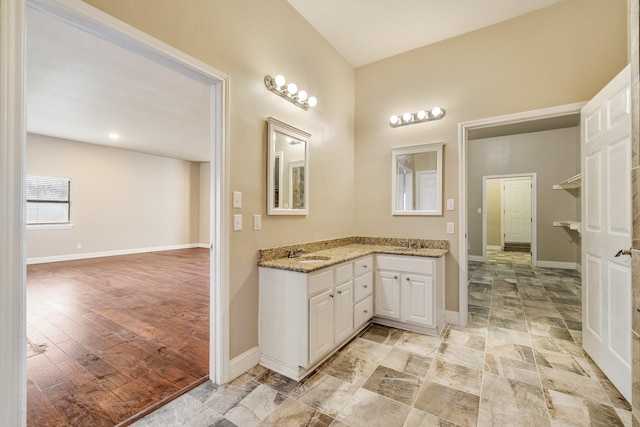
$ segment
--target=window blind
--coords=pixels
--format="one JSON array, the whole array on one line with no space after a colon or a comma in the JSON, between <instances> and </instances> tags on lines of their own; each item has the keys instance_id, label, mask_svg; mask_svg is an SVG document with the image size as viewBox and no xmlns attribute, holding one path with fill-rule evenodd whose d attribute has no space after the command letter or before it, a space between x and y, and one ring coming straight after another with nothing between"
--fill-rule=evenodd
<instances>
[{"instance_id":1,"label":"window blind","mask_svg":"<svg viewBox=\"0 0 640 427\"><path fill-rule=\"evenodd\" d=\"M26 208L27 224L49 224L70 223L70 180L65 178L34 176L27 176L26 185L27 204Z\"/></svg>"}]
</instances>

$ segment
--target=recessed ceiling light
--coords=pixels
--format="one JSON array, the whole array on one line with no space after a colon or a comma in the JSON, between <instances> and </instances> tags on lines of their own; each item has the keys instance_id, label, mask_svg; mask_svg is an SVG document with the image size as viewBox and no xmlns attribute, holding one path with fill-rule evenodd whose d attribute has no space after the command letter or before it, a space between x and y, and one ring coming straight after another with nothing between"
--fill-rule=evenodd
<instances>
[{"instance_id":1,"label":"recessed ceiling light","mask_svg":"<svg viewBox=\"0 0 640 427\"><path fill-rule=\"evenodd\" d=\"M120 139L120 135L118 133L112 132L113 133L109 133L108 136L111 140L118 140Z\"/></svg>"}]
</instances>

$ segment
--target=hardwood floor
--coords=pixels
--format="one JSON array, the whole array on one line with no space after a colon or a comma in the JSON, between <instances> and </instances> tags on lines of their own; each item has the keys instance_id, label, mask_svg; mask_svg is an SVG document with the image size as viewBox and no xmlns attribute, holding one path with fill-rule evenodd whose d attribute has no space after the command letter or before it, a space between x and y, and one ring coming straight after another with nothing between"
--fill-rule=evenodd
<instances>
[{"instance_id":1,"label":"hardwood floor","mask_svg":"<svg viewBox=\"0 0 640 427\"><path fill-rule=\"evenodd\" d=\"M27 267L27 426L113 426L208 375L209 349L209 251L205 249L180 250L34 265Z\"/></svg>"}]
</instances>

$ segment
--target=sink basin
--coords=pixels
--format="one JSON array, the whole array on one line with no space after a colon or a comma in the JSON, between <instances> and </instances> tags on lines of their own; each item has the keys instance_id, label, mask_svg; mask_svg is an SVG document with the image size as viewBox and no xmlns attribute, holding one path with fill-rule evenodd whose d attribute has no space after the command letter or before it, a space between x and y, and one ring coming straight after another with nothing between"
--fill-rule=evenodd
<instances>
[{"instance_id":1,"label":"sink basin","mask_svg":"<svg viewBox=\"0 0 640 427\"><path fill-rule=\"evenodd\" d=\"M315 256L312 255L308 256L300 257L299 262L306 263L314 263L327 261L331 259L331 257L325 256Z\"/></svg>"}]
</instances>

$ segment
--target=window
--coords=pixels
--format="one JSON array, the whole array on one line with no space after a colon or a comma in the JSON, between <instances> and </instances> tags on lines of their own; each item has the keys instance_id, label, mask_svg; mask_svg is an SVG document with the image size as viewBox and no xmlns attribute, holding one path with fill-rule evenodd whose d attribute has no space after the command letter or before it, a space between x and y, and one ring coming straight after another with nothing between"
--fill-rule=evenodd
<instances>
[{"instance_id":1,"label":"window","mask_svg":"<svg viewBox=\"0 0 640 427\"><path fill-rule=\"evenodd\" d=\"M27 225L40 224L68 224L70 221L70 180L65 178L34 176L27 176Z\"/></svg>"}]
</instances>

